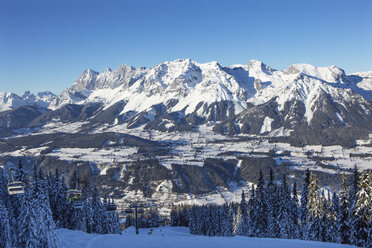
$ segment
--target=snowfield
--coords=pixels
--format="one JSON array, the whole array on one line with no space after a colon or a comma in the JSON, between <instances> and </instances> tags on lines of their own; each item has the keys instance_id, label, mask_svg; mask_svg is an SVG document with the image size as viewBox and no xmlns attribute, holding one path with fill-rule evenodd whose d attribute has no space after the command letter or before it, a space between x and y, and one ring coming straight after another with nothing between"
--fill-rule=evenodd
<instances>
[{"instance_id":1,"label":"snowfield","mask_svg":"<svg viewBox=\"0 0 372 248\"><path fill-rule=\"evenodd\" d=\"M144 248L168 247L185 248L197 247L210 248L244 247L249 248L272 248L276 247L291 248L337 248L356 247L354 246L337 244L297 240L273 239L265 239L244 237L240 236L232 237L210 237L193 235L189 234L189 229L185 227L163 227L151 229L140 229L140 234L136 236L134 227L130 227L124 231L122 235L112 234L101 235L84 233L80 231L75 231L64 229L57 230L57 234L59 238L61 248L112 248L121 247Z\"/></svg>"}]
</instances>

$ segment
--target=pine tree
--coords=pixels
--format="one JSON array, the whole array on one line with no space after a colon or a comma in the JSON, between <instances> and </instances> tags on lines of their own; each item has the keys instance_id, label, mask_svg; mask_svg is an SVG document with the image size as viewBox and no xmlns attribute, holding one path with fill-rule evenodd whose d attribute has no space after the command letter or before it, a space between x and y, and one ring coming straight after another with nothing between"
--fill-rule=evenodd
<instances>
[{"instance_id":1,"label":"pine tree","mask_svg":"<svg viewBox=\"0 0 372 248\"><path fill-rule=\"evenodd\" d=\"M308 196L309 192L310 177L310 173L309 169L307 169L305 175L303 189L301 195L301 205L299 211L299 215L301 226L301 237L304 239L306 239L308 235L307 232L307 222L306 222L308 214L307 211Z\"/></svg>"},{"instance_id":2,"label":"pine tree","mask_svg":"<svg viewBox=\"0 0 372 248\"><path fill-rule=\"evenodd\" d=\"M247 235L248 228L248 224L249 218L247 210L247 203L245 197L244 191L242 191L241 198L241 200L238 213L238 222L235 224L237 225L236 230L236 235Z\"/></svg>"},{"instance_id":3,"label":"pine tree","mask_svg":"<svg viewBox=\"0 0 372 248\"><path fill-rule=\"evenodd\" d=\"M26 174L23 168L22 162L23 161L19 160L18 164L14 177L14 181L20 181L25 183L26 185L28 182L26 175Z\"/></svg>"},{"instance_id":4,"label":"pine tree","mask_svg":"<svg viewBox=\"0 0 372 248\"><path fill-rule=\"evenodd\" d=\"M74 208L72 208L71 224L70 229L75 230L79 230L85 232L87 232L87 223L85 210L84 205L82 209Z\"/></svg>"},{"instance_id":5,"label":"pine tree","mask_svg":"<svg viewBox=\"0 0 372 248\"><path fill-rule=\"evenodd\" d=\"M76 170L74 170L73 175L71 179L70 186L71 189L75 189L79 188L79 183L80 181L78 176Z\"/></svg>"},{"instance_id":6,"label":"pine tree","mask_svg":"<svg viewBox=\"0 0 372 248\"><path fill-rule=\"evenodd\" d=\"M351 243L360 246L366 246L367 244L371 219L372 219L372 188L371 175L367 175L367 171L363 171L362 175L360 177L359 183L358 187L359 189L356 195L356 199L355 210L353 214L354 216L352 226L352 230L350 239Z\"/></svg>"},{"instance_id":7,"label":"pine tree","mask_svg":"<svg viewBox=\"0 0 372 248\"><path fill-rule=\"evenodd\" d=\"M171 209L170 218L172 219L170 220L171 226L178 226L178 221L179 217L178 215L177 206L173 206Z\"/></svg>"},{"instance_id":8,"label":"pine tree","mask_svg":"<svg viewBox=\"0 0 372 248\"><path fill-rule=\"evenodd\" d=\"M117 234L121 234L122 232L118 214L114 211L113 211L109 213L110 217L111 232L109 233Z\"/></svg>"},{"instance_id":9,"label":"pine tree","mask_svg":"<svg viewBox=\"0 0 372 248\"><path fill-rule=\"evenodd\" d=\"M249 209L249 217L247 235L250 237L254 237L258 234L256 233L257 227L257 207L255 190L255 186L253 184L252 186L248 203Z\"/></svg>"},{"instance_id":10,"label":"pine tree","mask_svg":"<svg viewBox=\"0 0 372 248\"><path fill-rule=\"evenodd\" d=\"M340 210L339 209L339 199L336 193L334 191L332 199L328 196L329 200L328 199L329 205L328 217L329 225L328 231L329 242L331 242L336 243L338 238L337 225L337 217Z\"/></svg>"},{"instance_id":11,"label":"pine tree","mask_svg":"<svg viewBox=\"0 0 372 248\"><path fill-rule=\"evenodd\" d=\"M104 223L104 215L105 211L101 201L99 197L98 189L96 188L94 188L92 196L92 200L93 220L93 231L94 233L103 234L104 232L103 221Z\"/></svg>"},{"instance_id":12,"label":"pine tree","mask_svg":"<svg viewBox=\"0 0 372 248\"><path fill-rule=\"evenodd\" d=\"M296 239L300 238L299 214L298 215L299 207L297 192L297 187L295 182L294 181L292 189L291 206L290 210L292 225L292 230L290 234L290 237L294 239Z\"/></svg>"},{"instance_id":13,"label":"pine tree","mask_svg":"<svg viewBox=\"0 0 372 248\"><path fill-rule=\"evenodd\" d=\"M94 231L94 213L92 205L92 199L87 200L89 201L84 202L84 210L86 222L86 229L88 233L93 233ZM130 223L130 219L129 217L128 223Z\"/></svg>"},{"instance_id":14,"label":"pine tree","mask_svg":"<svg viewBox=\"0 0 372 248\"><path fill-rule=\"evenodd\" d=\"M307 217L306 221L307 225L307 239L309 240L313 240L317 241L321 240L321 219L320 221L321 215L321 210L320 201L319 188L316 177L312 174L311 173L307 202Z\"/></svg>"},{"instance_id":15,"label":"pine tree","mask_svg":"<svg viewBox=\"0 0 372 248\"><path fill-rule=\"evenodd\" d=\"M221 225L221 236L228 237L233 236L233 218L232 207L226 203L223 206L222 210Z\"/></svg>"},{"instance_id":16,"label":"pine tree","mask_svg":"<svg viewBox=\"0 0 372 248\"><path fill-rule=\"evenodd\" d=\"M337 217L338 225L338 242L344 244L350 243L349 242L349 234L350 230L348 222L349 211L348 192L346 178L345 172L342 177L342 183L341 188L339 209L340 209Z\"/></svg>"},{"instance_id":17,"label":"pine tree","mask_svg":"<svg viewBox=\"0 0 372 248\"><path fill-rule=\"evenodd\" d=\"M3 188L1 183L0 185L1 189L0 190L0 235L0 247L2 247L6 248L11 247L11 242L12 244L11 238L9 216L7 208L3 199L5 199L5 195L3 195L1 191L2 191ZM0 179L1 181L1 177Z\"/></svg>"},{"instance_id":18,"label":"pine tree","mask_svg":"<svg viewBox=\"0 0 372 248\"><path fill-rule=\"evenodd\" d=\"M267 229L265 237L278 238L280 235L279 227L277 217L279 209L278 202L278 193L277 188L274 182L274 178L272 169L270 167L269 177L266 188L265 192L265 204L267 207Z\"/></svg>"},{"instance_id":19,"label":"pine tree","mask_svg":"<svg viewBox=\"0 0 372 248\"><path fill-rule=\"evenodd\" d=\"M20 211L17 222L17 239L16 237L18 247L24 247L33 248L42 247L42 244L40 244L40 237L38 231L39 230L38 223L38 219L39 217L37 213L36 206L37 206L36 201L32 197L28 189L25 190L23 205Z\"/></svg>"},{"instance_id":20,"label":"pine tree","mask_svg":"<svg viewBox=\"0 0 372 248\"><path fill-rule=\"evenodd\" d=\"M194 204L191 208L190 213L189 227L191 235L192 234L198 234L197 231L197 227L196 229L197 223L197 213L196 215L197 208Z\"/></svg>"},{"instance_id":21,"label":"pine tree","mask_svg":"<svg viewBox=\"0 0 372 248\"><path fill-rule=\"evenodd\" d=\"M321 209L320 214L321 225L320 234L320 241L325 242L329 241L330 240L329 233L330 224L328 219L329 211L328 203L324 193L324 191L322 191L322 197L321 195L320 205Z\"/></svg>"},{"instance_id":22,"label":"pine tree","mask_svg":"<svg viewBox=\"0 0 372 248\"><path fill-rule=\"evenodd\" d=\"M256 196L256 215L257 219L256 226L256 237L266 237L267 235L268 226L267 213L267 209L265 191L263 176L261 169L260 171L259 178L257 187Z\"/></svg>"},{"instance_id":23,"label":"pine tree","mask_svg":"<svg viewBox=\"0 0 372 248\"><path fill-rule=\"evenodd\" d=\"M287 239L290 238L294 235L292 215L291 213L293 206L294 208L292 201L291 203L291 198L286 180L286 176L284 174L283 177L283 182L280 188L278 205L277 220L278 221L280 234L279 237Z\"/></svg>"},{"instance_id":24,"label":"pine tree","mask_svg":"<svg viewBox=\"0 0 372 248\"><path fill-rule=\"evenodd\" d=\"M56 227L53 219L53 215L51 210L49 197L47 189L47 183L43 176L41 169L39 169L39 172L38 177L40 181L40 193L38 198L39 200L40 208L40 212L42 215L41 221L44 223L45 227L45 238L46 236L45 245L49 248L53 248L58 246L58 240L57 236L55 232Z\"/></svg>"},{"instance_id":25,"label":"pine tree","mask_svg":"<svg viewBox=\"0 0 372 248\"><path fill-rule=\"evenodd\" d=\"M39 236L39 241L40 246L53 248L57 246L58 240L55 231L55 224L53 220L52 213L50 207L48 195L46 187L46 183L43 177L41 169L38 174L37 169L35 164L33 168L34 174L32 181L31 187L33 202L34 200L34 207L38 214L38 218L36 220L37 232Z\"/></svg>"}]
</instances>

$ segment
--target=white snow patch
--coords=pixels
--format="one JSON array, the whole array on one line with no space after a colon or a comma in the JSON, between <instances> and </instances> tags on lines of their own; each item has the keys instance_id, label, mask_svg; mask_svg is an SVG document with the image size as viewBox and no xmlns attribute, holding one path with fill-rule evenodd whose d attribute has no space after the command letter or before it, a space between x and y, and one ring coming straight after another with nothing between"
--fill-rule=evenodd
<instances>
[{"instance_id":1,"label":"white snow patch","mask_svg":"<svg viewBox=\"0 0 372 248\"><path fill-rule=\"evenodd\" d=\"M266 116L263 121L263 122L260 133L264 133L269 132L272 130L271 125L274 120L275 119L269 118L271 117Z\"/></svg>"}]
</instances>

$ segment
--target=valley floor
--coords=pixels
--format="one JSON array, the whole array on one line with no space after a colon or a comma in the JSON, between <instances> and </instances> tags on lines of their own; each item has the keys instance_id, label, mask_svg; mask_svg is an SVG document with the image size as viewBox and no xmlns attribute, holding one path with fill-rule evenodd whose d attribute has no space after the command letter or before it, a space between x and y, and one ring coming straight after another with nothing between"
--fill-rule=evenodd
<instances>
[{"instance_id":1,"label":"valley floor","mask_svg":"<svg viewBox=\"0 0 372 248\"><path fill-rule=\"evenodd\" d=\"M198 236L189 234L189 229L184 227L163 227L151 229L140 229L140 234L136 236L134 227L130 227L124 231L122 235L107 234L105 235L89 234L79 231L75 231L64 229L57 230L61 248L107 248L122 247L145 248L170 247L181 248L195 248L197 247L210 248L244 247L248 248L252 247L269 248L279 247L292 248L345 248L353 246L298 240L272 239L267 239L251 238L239 236L233 237L214 237Z\"/></svg>"}]
</instances>

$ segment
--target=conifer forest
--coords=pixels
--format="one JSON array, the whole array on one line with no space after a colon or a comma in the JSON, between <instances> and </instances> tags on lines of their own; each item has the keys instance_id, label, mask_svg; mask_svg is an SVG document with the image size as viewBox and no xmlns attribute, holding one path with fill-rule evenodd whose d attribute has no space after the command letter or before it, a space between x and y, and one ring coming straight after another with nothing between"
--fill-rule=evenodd
<instances>
[{"instance_id":1,"label":"conifer forest","mask_svg":"<svg viewBox=\"0 0 372 248\"><path fill-rule=\"evenodd\" d=\"M347 182L345 173L342 178L342 188L340 192L327 193L319 188L316 177L307 169L304 176L304 183L299 189L296 184L290 185L286 182L286 175L280 179L274 177L271 169L268 178L265 180L261 171L258 186L252 186L250 192L242 193L240 203L233 203L221 205L181 205L173 208L171 214L171 226L188 226L191 234L211 236L227 236L241 235L250 237L269 238L297 239L346 244L350 244L362 247L372 247L372 173L365 171L358 176L356 171L353 182Z\"/></svg>"}]
</instances>

